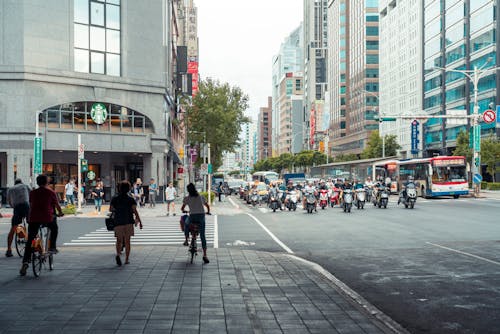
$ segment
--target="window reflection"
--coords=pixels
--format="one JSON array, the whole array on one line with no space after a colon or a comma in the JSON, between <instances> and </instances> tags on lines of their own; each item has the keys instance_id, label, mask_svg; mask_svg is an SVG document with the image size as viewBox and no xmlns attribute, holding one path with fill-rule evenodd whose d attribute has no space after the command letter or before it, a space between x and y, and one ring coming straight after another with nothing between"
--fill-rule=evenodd
<instances>
[{"instance_id":1,"label":"window reflection","mask_svg":"<svg viewBox=\"0 0 500 334\"><path fill-rule=\"evenodd\" d=\"M75 0L74 3L74 21L79 23L88 24L89 22L89 14L88 10L89 8L89 4L88 0Z\"/></svg>"},{"instance_id":2,"label":"window reflection","mask_svg":"<svg viewBox=\"0 0 500 334\"><path fill-rule=\"evenodd\" d=\"M89 71L89 54L88 50L75 49L74 52L74 63L75 71L80 72L84 72L88 73Z\"/></svg>"},{"instance_id":3,"label":"window reflection","mask_svg":"<svg viewBox=\"0 0 500 334\"><path fill-rule=\"evenodd\" d=\"M77 24L75 24L74 29L74 33L75 47L87 49L89 48L89 30L87 25Z\"/></svg>"},{"instance_id":4,"label":"window reflection","mask_svg":"<svg viewBox=\"0 0 500 334\"><path fill-rule=\"evenodd\" d=\"M104 28L94 27L90 26L90 49L93 50L101 51L105 51L106 49L105 42L106 44L105 34L105 30Z\"/></svg>"},{"instance_id":5,"label":"window reflection","mask_svg":"<svg viewBox=\"0 0 500 334\"><path fill-rule=\"evenodd\" d=\"M91 2L91 24L96 25L104 26L104 5L100 3L95 2Z\"/></svg>"},{"instance_id":6,"label":"window reflection","mask_svg":"<svg viewBox=\"0 0 500 334\"><path fill-rule=\"evenodd\" d=\"M106 72L108 75L119 76L120 76L120 55L112 54L108 53L107 55L106 53Z\"/></svg>"},{"instance_id":7,"label":"window reflection","mask_svg":"<svg viewBox=\"0 0 500 334\"><path fill-rule=\"evenodd\" d=\"M116 29L120 29L120 10L119 12L120 7L113 5L108 5L110 4L106 5L106 26L107 28Z\"/></svg>"},{"instance_id":8,"label":"window reflection","mask_svg":"<svg viewBox=\"0 0 500 334\"><path fill-rule=\"evenodd\" d=\"M111 30L106 30L106 37L107 35L106 42L106 50L107 52L118 53L120 52L120 33L119 31Z\"/></svg>"},{"instance_id":9,"label":"window reflection","mask_svg":"<svg viewBox=\"0 0 500 334\"><path fill-rule=\"evenodd\" d=\"M97 73L104 74L104 53L92 52L91 53L91 69L92 73Z\"/></svg>"}]
</instances>

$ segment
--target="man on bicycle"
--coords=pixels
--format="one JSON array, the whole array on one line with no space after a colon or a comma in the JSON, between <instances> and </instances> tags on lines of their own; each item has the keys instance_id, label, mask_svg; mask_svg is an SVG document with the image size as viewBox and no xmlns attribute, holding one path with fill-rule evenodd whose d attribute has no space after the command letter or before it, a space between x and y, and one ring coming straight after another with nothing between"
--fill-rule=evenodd
<instances>
[{"instance_id":1,"label":"man on bicycle","mask_svg":"<svg viewBox=\"0 0 500 334\"><path fill-rule=\"evenodd\" d=\"M53 190L48 187L48 177L45 175L39 175L36 179L37 185L40 187L31 191L29 195L29 201L30 207L28 223L28 239L26 245L22 266L20 270L20 275L25 276L28 267L32 252L31 245L37 234L41 225L47 226L50 230L50 243L49 252L57 253L56 244L58 230L55 218L56 213L54 209L57 209L58 216L62 216L62 210L58 202L56 194Z\"/></svg>"},{"instance_id":2,"label":"man on bicycle","mask_svg":"<svg viewBox=\"0 0 500 334\"><path fill-rule=\"evenodd\" d=\"M7 195L7 200L9 204L13 209L13 215L11 223L11 228L8 235L6 257L13 257L11 246L16 229L18 225L22 223L23 218L27 218L29 211L29 192L30 190L28 186L22 183L22 180L18 178L15 181L15 185L8 190Z\"/></svg>"}]
</instances>

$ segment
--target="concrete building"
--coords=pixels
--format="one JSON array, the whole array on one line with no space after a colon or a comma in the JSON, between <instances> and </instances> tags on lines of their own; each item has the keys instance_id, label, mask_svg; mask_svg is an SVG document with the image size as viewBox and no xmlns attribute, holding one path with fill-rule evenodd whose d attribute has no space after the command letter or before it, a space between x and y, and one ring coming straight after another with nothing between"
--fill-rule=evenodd
<instances>
[{"instance_id":1,"label":"concrete building","mask_svg":"<svg viewBox=\"0 0 500 334\"><path fill-rule=\"evenodd\" d=\"M0 125L0 187L12 186L16 177L33 183L38 161L34 161L33 143L38 123L43 145L43 164L40 172L49 175L56 191L61 193L65 182L71 177L77 178L78 151L77 138L80 134L90 172L82 175L88 187L98 178L103 179L107 198L114 193L117 182L123 179L134 181L139 177L146 181L153 176L161 186L176 176L177 165L180 161L172 138L180 138L173 120L177 117L174 94L175 88L177 31L177 1L163 0L151 0L146 7L143 2L112 0L91 1L87 0L47 1L25 0L5 0L0 3L0 110L3 120Z\"/></svg>"},{"instance_id":2,"label":"concrete building","mask_svg":"<svg viewBox=\"0 0 500 334\"><path fill-rule=\"evenodd\" d=\"M397 0L380 0L379 8L380 16L380 93L379 109L380 115L406 115L421 114L423 109L423 102L422 98L423 92L423 46L422 42L423 32L423 7L421 2L417 1ZM415 154L411 154L411 119L404 120L398 119L394 122L380 122L380 136L395 135L399 144L401 145L400 156L406 158L421 156L421 150Z\"/></svg>"},{"instance_id":3,"label":"concrete building","mask_svg":"<svg viewBox=\"0 0 500 334\"><path fill-rule=\"evenodd\" d=\"M303 148L304 135L306 129L303 120L303 78L301 72L295 73L286 73L280 83L279 108L280 112L279 117L280 121L279 154L288 153L299 153Z\"/></svg>"},{"instance_id":4,"label":"concrete building","mask_svg":"<svg viewBox=\"0 0 500 334\"><path fill-rule=\"evenodd\" d=\"M257 124L258 128L258 160L262 160L272 156L272 103L272 97L268 97L268 103L267 107L261 107L258 116L258 120Z\"/></svg>"},{"instance_id":5,"label":"concrete building","mask_svg":"<svg viewBox=\"0 0 500 334\"><path fill-rule=\"evenodd\" d=\"M287 73L294 73L303 72L303 52L304 48L303 39L303 24L301 23L299 27L294 30L285 40L280 47L279 53L273 57L272 96L273 105L272 118L272 148L273 156L275 156L281 151L279 146L280 140L280 111L279 106L280 88L280 84Z\"/></svg>"},{"instance_id":6,"label":"concrete building","mask_svg":"<svg viewBox=\"0 0 500 334\"><path fill-rule=\"evenodd\" d=\"M316 1L304 0L304 18L303 22L304 36L304 77L303 81L304 99L304 117L307 131L305 135L305 146L309 149L317 148L319 144L315 140L315 134L319 127L324 127L319 122L322 120L316 116L318 109L322 108L325 98L325 93L327 89L328 34L328 16L327 18L328 1L324 0Z\"/></svg>"},{"instance_id":7,"label":"concrete building","mask_svg":"<svg viewBox=\"0 0 500 334\"><path fill-rule=\"evenodd\" d=\"M474 85L465 75L449 70L472 70L476 67L482 71L486 69L500 66L499 51L500 25L499 21L500 7L497 0L482 0L444 1L435 0L425 2L424 11L424 99L423 104L425 111L429 114L443 114L448 110L466 110L469 114L473 112L474 102ZM456 137L460 131L468 129L470 125L455 125L448 121L435 119L427 121L423 129L424 133L424 153L429 156L436 154L451 154L453 149L456 145ZM480 113L489 108L490 103L494 105L500 105L500 99L497 90L500 85L500 79L493 70L483 74L478 86L478 104ZM498 126L494 123L480 123L482 137L497 132Z\"/></svg>"},{"instance_id":8,"label":"concrete building","mask_svg":"<svg viewBox=\"0 0 500 334\"><path fill-rule=\"evenodd\" d=\"M378 30L378 0L372 0L353 2L339 0L329 1L330 30L333 34L330 44L330 54L338 53L332 60L329 80L330 88L332 95L330 108L332 133L331 146L334 154L360 154L366 146L368 137L372 131L378 129L378 123L373 120L374 110L378 104L379 51Z\"/></svg>"}]
</instances>

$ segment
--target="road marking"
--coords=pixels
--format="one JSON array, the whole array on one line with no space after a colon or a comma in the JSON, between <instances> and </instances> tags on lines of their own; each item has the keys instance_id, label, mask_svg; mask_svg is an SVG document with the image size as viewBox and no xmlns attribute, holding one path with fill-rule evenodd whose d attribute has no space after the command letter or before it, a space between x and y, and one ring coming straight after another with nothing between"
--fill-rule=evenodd
<instances>
[{"instance_id":1,"label":"road marking","mask_svg":"<svg viewBox=\"0 0 500 334\"><path fill-rule=\"evenodd\" d=\"M231 203L232 205L238 209L241 207L233 201L233 199L229 197L228 199Z\"/></svg>"},{"instance_id":2,"label":"road marking","mask_svg":"<svg viewBox=\"0 0 500 334\"><path fill-rule=\"evenodd\" d=\"M216 214L214 217L213 238L213 242L214 248L218 248L218 217Z\"/></svg>"},{"instance_id":3,"label":"road marking","mask_svg":"<svg viewBox=\"0 0 500 334\"><path fill-rule=\"evenodd\" d=\"M495 261L479 256L469 253L454 249L444 246L437 244L436 244L429 242L425 242L428 244L444 249L457 253L467 256L471 257L487 262L498 265L500 265L500 262Z\"/></svg>"},{"instance_id":4,"label":"road marking","mask_svg":"<svg viewBox=\"0 0 500 334\"><path fill-rule=\"evenodd\" d=\"M294 252L276 237L266 226L259 221L256 217L249 213L246 214L249 216L259 224L271 237L275 242L279 245L288 253L293 254Z\"/></svg>"}]
</instances>

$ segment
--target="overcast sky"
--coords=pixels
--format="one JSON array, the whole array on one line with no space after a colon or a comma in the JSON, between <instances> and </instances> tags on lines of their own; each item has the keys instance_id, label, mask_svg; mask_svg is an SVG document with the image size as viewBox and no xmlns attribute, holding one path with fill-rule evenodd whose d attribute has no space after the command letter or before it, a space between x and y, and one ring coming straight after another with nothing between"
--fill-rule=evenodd
<instances>
[{"instance_id":1,"label":"overcast sky","mask_svg":"<svg viewBox=\"0 0 500 334\"><path fill-rule=\"evenodd\" d=\"M278 53L281 44L284 40L294 29L298 27L303 18L303 0L195 0L195 4L198 8L199 64L200 75L202 79L209 77L239 87L250 97L248 115L256 118L260 107L267 107L267 97L272 95L272 57Z\"/></svg>"}]
</instances>

